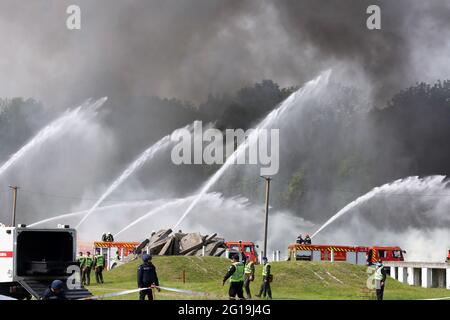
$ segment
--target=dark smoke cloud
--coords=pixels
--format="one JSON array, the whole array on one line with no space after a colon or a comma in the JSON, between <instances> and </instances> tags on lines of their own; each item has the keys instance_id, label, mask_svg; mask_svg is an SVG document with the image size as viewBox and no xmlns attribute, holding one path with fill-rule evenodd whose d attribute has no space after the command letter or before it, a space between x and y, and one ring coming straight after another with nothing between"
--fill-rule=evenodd
<instances>
[{"instance_id":1,"label":"dark smoke cloud","mask_svg":"<svg viewBox=\"0 0 450 320\"><path fill-rule=\"evenodd\" d=\"M406 81L425 80L417 77L416 68L413 64L413 54L425 48L429 48L430 42L435 44L441 42L429 39L431 35L439 33L439 37L449 33L450 20L443 18L449 14L450 10L448 1L435 1L426 3L422 1L393 1L353 0L345 1L333 0L315 1L303 0L297 1L283 0L278 2L281 16L280 20L291 37L300 47L304 42L312 45L318 54L317 59L335 59L339 61L344 61L364 73L377 98L381 98L385 101L392 94L401 89ZM366 26L366 21L369 15L365 14L368 6L373 4L378 5L381 9L381 30L369 30ZM427 53L435 58L439 50ZM419 35L415 34L419 28L423 32ZM428 62L421 61L422 67Z\"/></svg>"},{"instance_id":2,"label":"dark smoke cloud","mask_svg":"<svg viewBox=\"0 0 450 320\"><path fill-rule=\"evenodd\" d=\"M157 95L184 99L203 100L208 93L229 91L265 78L270 78L284 85L300 84L325 68L340 66L351 79L358 75L365 78L378 96L386 97L401 86L399 79L413 81L442 77L449 73L448 67L435 68L429 57L444 61L450 49L443 39L449 39L449 1L439 0L426 3L418 0L396 1L327 0L323 1L291 0L272 1L236 0L94 1L81 0L76 2L82 8L82 31L70 31L65 28L66 7L74 1L20 1L4 0L0 5L0 34L4 45L0 58L1 78L0 96L31 96L52 104L72 104L90 96L138 96ZM366 7L371 4L380 4L382 11L382 31L369 31L366 27Z\"/></svg>"},{"instance_id":3,"label":"dark smoke cloud","mask_svg":"<svg viewBox=\"0 0 450 320\"><path fill-rule=\"evenodd\" d=\"M82 31L68 31L65 26L65 9L72 1L56 1L50 5L48 1L36 1L26 4L4 0L0 6L2 38L8 42L0 63L4 70L1 95L29 95L52 102L77 102L88 96L108 95L119 96L142 96L155 95L185 99L203 99L210 92L222 92L236 89L245 84L273 76L276 71L294 79L295 73L284 63L293 59L275 48L287 41L272 28L269 20L275 17L262 3L236 0L138 1L83 1L76 1L82 10ZM264 18L269 24L263 24L260 18Z\"/></svg>"}]
</instances>

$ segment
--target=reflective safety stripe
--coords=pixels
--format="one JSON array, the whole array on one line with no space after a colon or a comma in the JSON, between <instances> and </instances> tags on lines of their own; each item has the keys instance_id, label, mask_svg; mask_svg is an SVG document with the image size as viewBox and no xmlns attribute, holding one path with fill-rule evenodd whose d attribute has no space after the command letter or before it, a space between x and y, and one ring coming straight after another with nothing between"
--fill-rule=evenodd
<instances>
[{"instance_id":1,"label":"reflective safety stripe","mask_svg":"<svg viewBox=\"0 0 450 320\"><path fill-rule=\"evenodd\" d=\"M267 276L268 274L267 268L271 265L268 263L266 263L263 267L262 274L263 276Z\"/></svg>"},{"instance_id":2,"label":"reflective safety stripe","mask_svg":"<svg viewBox=\"0 0 450 320\"><path fill-rule=\"evenodd\" d=\"M381 280L379 281L383 280L383 275L382 273L383 267L378 267L376 271L375 270L375 274L374 276L375 280Z\"/></svg>"},{"instance_id":3,"label":"reflective safety stripe","mask_svg":"<svg viewBox=\"0 0 450 320\"><path fill-rule=\"evenodd\" d=\"M230 280L230 282L239 282L244 280L244 264L241 262L236 262L232 265L235 266L235 272L231 275Z\"/></svg>"},{"instance_id":4,"label":"reflective safety stripe","mask_svg":"<svg viewBox=\"0 0 450 320\"><path fill-rule=\"evenodd\" d=\"M245 273L248 274L249 274L253 272L253 267L254 263L255 262L251 261L250 262L246 264L245 269Z\"/></svg>"},{"instance_id":5,"label":"reflective safety stripe","mask_svg":"<svg viewBox=\"0 0 450 320\"><path fill-rule=\"evenodd\" d=\"M93 262L93 261L92 257L85 257L85 264L87 267L91 267Z\"/></svg>"},{"instance_id":6,"label":"reflective safety stripe","mask_svg":"<svg viewBox=\"0 0 450 320\"><path fill-rule=\"evenodd\" d=\"M376 251L374 250L372 250L372 255L371 259L373 259L370 261L375 263L377 259L376 258Z\"/></svg>"},{"instance_id":7,"label":"reflective safety stripe","mask_svg":"<svg viewBox=\"0 0 450 320\"><path fill-rule=\"evenodd\" d=\"M99 266L103 266L104 264L104 256L102 255L97 255L96 258L96 264Z\"/></svg>"}]
</instances>

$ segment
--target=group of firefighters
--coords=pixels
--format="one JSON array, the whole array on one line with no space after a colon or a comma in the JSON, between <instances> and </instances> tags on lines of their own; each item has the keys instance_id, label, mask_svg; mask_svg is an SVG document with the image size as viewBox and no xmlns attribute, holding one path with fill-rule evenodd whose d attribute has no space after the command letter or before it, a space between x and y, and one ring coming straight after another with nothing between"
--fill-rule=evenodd
<instances>
[{"instance_id":1,"label":"group of firefighters","mask_svg":"<svg viewBox=\"0 0 450 320\"><path fill-rule=\"evenodd\" d=\"M104 284L103 277L103 271L106 265L106 261L104 255L103 256L98 248L93 258L88 250L84 256L83 252L79 252L78 260L81 272L81 279L82 285L90 285L90 277L92 269L94 269L97 284Z\"/></svg>"},{"instance_id":2,"label":"group of firefighters","mask_svg":"<svg viewBox=\"0 0 450 320\"><path fill-rule=\"evenodd\" d=\"M241 300L245 300L243 292L245 288L247 300L252 298L250 287L250 283L255 280L255 263L250 260L246 261L245 255L240 259L240 254L235 254L231 256L232 263L223 279L223 286L226 282L230 278L229 297L232 300L236 299L236 295ZM273 278L271 271L271 266L266 256L262 258L263 264L262 274L263 280L259 293L255 297L272 299L272 295L270 283L272 282Z\"/></svg>"},{"instance_id":3,"label":"group of firefighters","mask_svg":"<svg viewBox=\"0 0 450 320\"><path fill-rule=\"evenodd\" d=\"M255 278L255 263L249 260L247 263L244 255L235 254L231 256L232 263L224 277L222 282L223 286L229 278L230 281L229 292L229 298L233 300L237 298L245 301L244 292L244 288L246 293L247 299L252 299L250 284ZM158 277L156 271L156 267L151 263L152 256L148 254L143 254L142 257L143 263L138 267L137 274L137 280L138 288L140 288L139 295L139 299L144 301L147 296L149 300L153 300L153 289L160 291ZM267 257L263 257L263 269L262 274L263 278L263 282L261 286L260 292L255 296L272 299L272 295L270 283L272 282L273 278L271 271L271 266L268 261Z\"/></svg>"},{"instance_id":4,"label":"group of firefighters","mask_svg":"<svg viewBox=\"0 0 450 320\"><path fill-rule=\"evenodd\" d=\"M307 234L303 240L303 238L301 234L297 237L296 242L298 244L311 244L312 242L312 241L309 235Z\"/></svg>"},{"instance_id":5,"label":"group of firefighters","mask_svg":"<svg viewBox=\"0 0 450 320\"><path fill-rule=\"evenodd\" d=\"M223 279L222 285L225 285L226 281L230 281L228 293L229 299L233 300L237 298L241 300L252 299L250 285L255 279L255 262L249 259L242 253L235 253L230 257L231 264ZM156 268L151 262L152 256L148 254L143 254L141 258L143 262L137 269L137 284L140 289L139 294L139 299L144 301L147 296L149 300L153 300L154 289L160 291ZM95 272L97 284L103 284L103 271L106 265L106 259L98 248L93 258L88 250L84 256L83 252L79 252L78 260L81 271L81 280L83 286L90 286L90 275L93 268ZM273 280L273 276L270 263L268 261L267 257L262 257L262 283L259 292L255 297L272 299L271 283ZM386 278L386 272L381 260L378 260L375 266L374 280L375 280L377 300L383 300L384 289ZM64 299L63 283L59 280L55 280L47 290L42 299ZM302 243L307 243L304 241L310 241L309 236L306 236ZM245 289L246 297L244 297L244 291Z\"/></svg>"}]
</instances>

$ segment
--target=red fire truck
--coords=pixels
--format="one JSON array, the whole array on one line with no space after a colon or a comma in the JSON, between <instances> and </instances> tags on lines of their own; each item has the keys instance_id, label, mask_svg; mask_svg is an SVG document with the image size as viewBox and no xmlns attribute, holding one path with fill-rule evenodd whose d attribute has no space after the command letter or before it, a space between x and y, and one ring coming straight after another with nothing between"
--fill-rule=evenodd
<instances>
[{"instance_id":1,"label":"red fire truck","mask_svg":"<svg viewBox=\"0 0 450 320\"><path fill-rule=\"evenodd\" d=\"M239 253L239 252L245 255L247 260L248 261L252 261L256 263L258 259L258 256L256 250L257 246L252 242L246 241L229 241L225 243L228 249L229 255L232 253Z\"/></svg>"},{"instance_id":2,"label":"red fire truck","mask_svg":"<svg viewBox=\"0 0 450 320\"><path fill-rule=\"evenodd\" d=\"M98 251L105 256L107 262L106 266L108 270L112 269L122 264L124 259L139 246L140 242L111 242L95 241L94 244L94 252Z\"/></svg>"},{"instance_id":3,"label":"red fire truck","mask_svg":"<svg viewBox=\"0 0 450 320\"><path fill-rule=\"evenodd\" d=\"M407 253L399 247L393 246L353 246L306 244L290 244L288 247L288 255L290 260L321 261L344 261L357 264L370 264L375 263L379 258L383 261L404 261L403 253Z\"/></svg>"}]
</instances>

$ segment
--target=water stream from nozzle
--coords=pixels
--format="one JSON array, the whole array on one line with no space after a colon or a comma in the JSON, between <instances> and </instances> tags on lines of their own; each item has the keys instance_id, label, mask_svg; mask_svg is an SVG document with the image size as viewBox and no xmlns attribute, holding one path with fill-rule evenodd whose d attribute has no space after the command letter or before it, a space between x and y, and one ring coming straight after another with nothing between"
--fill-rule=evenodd
<instances>
[{"instance_id":1,"label":"water stream from nozzle","mask_svg":"<svg viewBox=\"0 0 450 320\"><path fill-rule=\"evenodd\" d=\"M189 206L185 211L177 222L172 228L172 230L176 230L181 223L189 214L201 199L220 178L235 162L235 161L244 154L251 143L255 143L260 129L270 128L280 116L290 111L294 105L299 104L301 105L302 99L309 94L314 92L320 85L326 85L328 82L331 74L331 70L327 70L314 79L305 84L304 86L292 94L285 100L281 104L280 106L268 114L255 128L255 129L245 141L238 146L238 147L226 161L206 182L197 194L197 195Z\"/></svg>"},{"instance_id":2,"label":"water stream from nozzle","mask_svg":"<svg viewBox=\"0 0 450 320\"><path fill-rule=\"evenodd\" d=\"M70 111L67 111L61 116L42 129L28 142L9 158L0 168L0 176L22 159L31 151L40 146L48 140L65 131L68 130L78 122L83 117L90 117L95 116L97 110L104 104L108 97L104 97L93 102L88 100L76 108Z\"/></svg>"},{"instance_id":3,"label":"water stream from nozzle","mask_svg":"<svg viewBox=\"0 0 450 320\"><path fill-rule=\"evenodd\" d=\"M443 181L447 178L441 175L431 176L423 178L416 176L409 177L385 184L379 187L376 187L369 192L359 197L345 206L323 224L310 238L313 238L336 220L350 212L360 205L365 203L373 198L377 196L384 195L388 196L391 195L410 195L419 197L422 196L429 196L435 194L437 190L445 191L448 183Z\"/></svg>"},{"instance_id":4,"label":"water stream from nozzle","mask_svg":"<svg viewBox=\"0 0 450 320\"><path fill-rule=\"evenodd\" d=\"M142 152L139 157L135 159L109 187L84 216L76 226L77 230L81 226L92 213L94 211L121 185L137 170L143 166L147 161L152 159L157 154L172 144L171 136L175 134L180 130L184 130L189 129L193 125L189 125L183 128L175 130L174 132L170 134L165 136Z\"/></svg>"}]
</instances>

